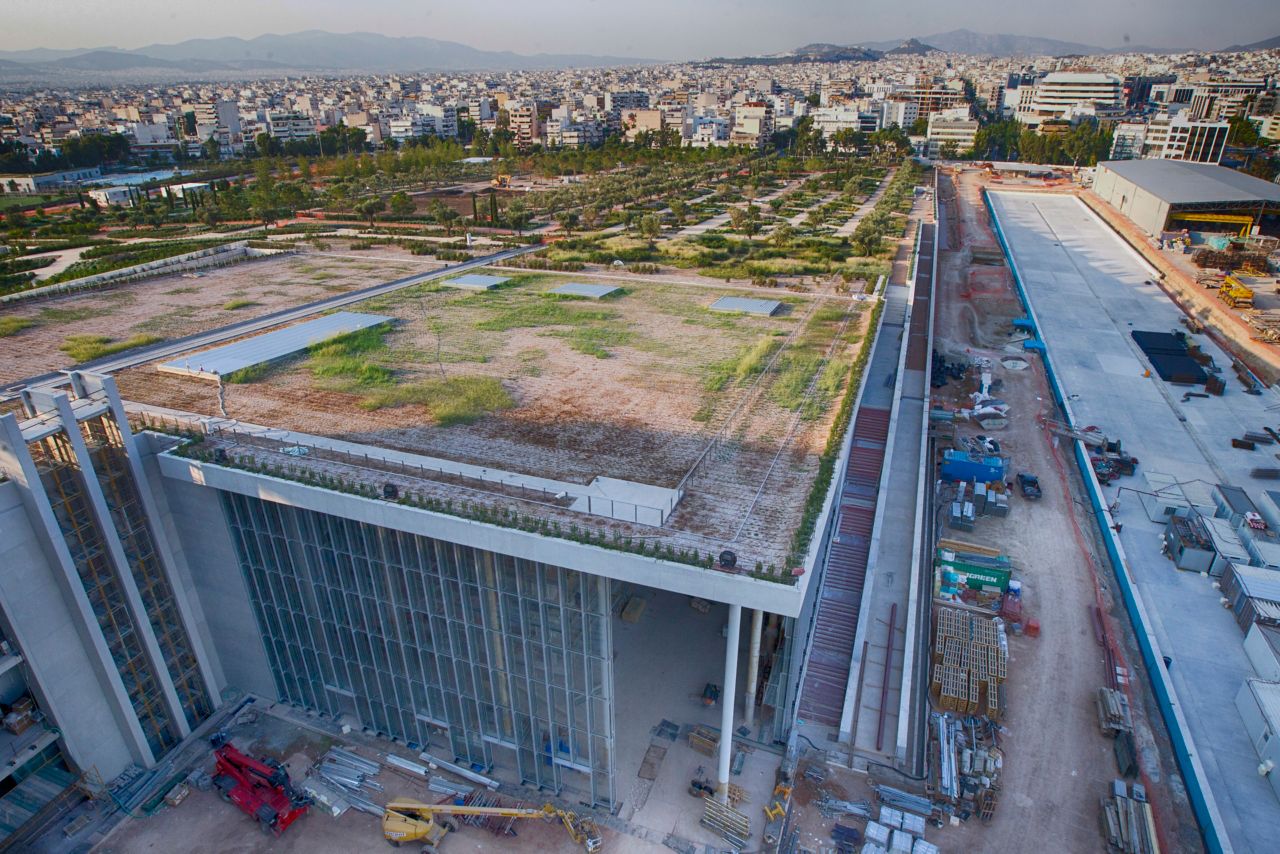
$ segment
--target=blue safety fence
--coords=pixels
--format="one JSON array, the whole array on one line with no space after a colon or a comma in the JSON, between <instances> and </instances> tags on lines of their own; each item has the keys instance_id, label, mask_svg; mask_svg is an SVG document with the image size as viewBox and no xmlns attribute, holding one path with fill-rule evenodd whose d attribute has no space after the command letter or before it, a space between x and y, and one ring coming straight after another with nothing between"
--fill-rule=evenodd
<instances>
[{"instance_id":1,"label":"blue safety fence","mask_svg":"<svg viewBox=\"0 0 1280 854\"><path fill-rule=\"evenodd\" d=\"M1186 730L1177 709L1178 704L1161 655L1145 618L1144 609L1115 531L1109 509L1082 443L1073 441L1075 456L1091 503L1093 514L1121 592L1126 611L1133 625L1148 677L1167 730L1206 849L1212 854L1231 850L1225 831L1216 819L1216 811L1208 785L1201 772L1189 734ZM1009 265L1018 294L1036 336L1053 397L1069 423L1074 427L1072 415L1040 334L1039 323L988 193L984 189L983 198L995 234Z\"/></svg>"}]
</instances>

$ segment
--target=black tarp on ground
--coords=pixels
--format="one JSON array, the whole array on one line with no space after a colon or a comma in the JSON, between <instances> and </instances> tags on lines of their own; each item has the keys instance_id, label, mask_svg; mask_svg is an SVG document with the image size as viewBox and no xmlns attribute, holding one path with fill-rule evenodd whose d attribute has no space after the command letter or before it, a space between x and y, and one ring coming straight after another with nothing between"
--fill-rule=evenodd
<instances>
[{"instance_id":1,"label":"black tarp on ground","mask_svg":"<svg viewBox=\"0 0 1280 854\"><path fill-rule=\"evenodd\" d=\"M1184 338L1174 334L1165 332L1135 331L1130 334L1147 357L1162 380L1171 383L1201 385L1207 381L1208 376L1203 367L1188 354L1188 348Z\"/></svg>"}]
</instances>

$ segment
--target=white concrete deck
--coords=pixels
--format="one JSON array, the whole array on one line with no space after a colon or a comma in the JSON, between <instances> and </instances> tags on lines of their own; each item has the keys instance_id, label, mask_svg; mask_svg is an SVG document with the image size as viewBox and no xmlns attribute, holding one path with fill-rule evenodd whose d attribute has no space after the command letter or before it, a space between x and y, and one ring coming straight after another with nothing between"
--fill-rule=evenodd
<instances>
[{"instance_id":1,"label":"white concrete deck","mask_svg":"<svg viewBox=\"0 0 1280 854\"><path fill-rule=\"evenodd\" d=\"M1030 299L1052 365L1077 424L1096 424L1141 461L1138 474L1104 488L1109 501L1118 502L1115 519L1123 525L1120 540L1160 651L1172 659L1168 674L1230 843L1238 851L1273 850L1275 828L1280 826L1280 804L1266 781L1257 775L1257 758L1233 700L1246 678L1254 674L1242 645L1244 636L1207 577L1177 570L1161 553L1161 525L1148 521L1136 491L1147 488L1142 472L1171 472L1181 481L1236 484L1256 496L1275 483L1250 477L1253 467L1276 466L1276 446L1261 446L1254 452L1233 449L1228 441L1246 431L1280 425L1280 395L1269 389L1260 396L1247 395L1233 375L1230 358L1204 335L1193 337L1223 370L1228 389L1223 397L1181 399L1186 389L1143 374L1151 366L1131 338L1131 332L1180 330L1181 311L1151 282L1155 273L1075 197L996 191L991 200Z\"/></svg>"}]
</instances>

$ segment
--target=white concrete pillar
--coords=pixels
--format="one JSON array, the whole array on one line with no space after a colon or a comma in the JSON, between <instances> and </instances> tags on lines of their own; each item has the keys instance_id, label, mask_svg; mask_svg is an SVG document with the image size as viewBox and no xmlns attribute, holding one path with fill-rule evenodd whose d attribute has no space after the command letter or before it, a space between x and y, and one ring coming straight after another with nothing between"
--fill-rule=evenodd
<instances>
[{"instance_id":1,"label":"white concrete pillar","mask_svg":"<svg viewBox=\"0 0 1280 854\"><path fill-rule=\"evenodd\" d=\"M741 605L732 603L729 607L728 629L726 643L725 672L721 694L722 714L720 732L717 798L723 803L728 803L728 791L731 761L733 752L732 741L736 687L737 661L740 638Z\"/></svg>"},{"instance_id":2,"label":"white concrete pillar","mask_svg":"<svg viewBox=\"0 0 1280 854\"><path fill-rule=\"evenodd\" d=\"M758 675L763 623L763 611L759 609L753 609L747 677L747 684L744 692L745 706L745 724L748 728L754 725L754 709Z\"/></svg>"}]
</instances>

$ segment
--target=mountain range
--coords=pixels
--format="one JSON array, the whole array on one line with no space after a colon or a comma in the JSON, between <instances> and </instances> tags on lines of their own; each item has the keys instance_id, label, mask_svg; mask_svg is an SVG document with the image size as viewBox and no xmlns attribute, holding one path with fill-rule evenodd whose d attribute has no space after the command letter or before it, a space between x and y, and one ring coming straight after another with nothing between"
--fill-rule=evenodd
<instances>
[{"instance_id":1,"label":"mountain range","mask_svg":"<svg viewBox=\"0 0 1280 854\"><path fill-rule=\"evenodd\" d=\"M796 57L795 61L846 61L858 59L872 60L885 56L925 53L931 49L951 53L1002 57L1021 56L1049 56L1098 55L1122 53L1175 53L1183 50L1176 48L1158 48L1145 45L1129 44L1110 48L1049 38L997 33L978 33L965 28L908 39L840 45L823 43L806 45L784 54L776 54L760 58L775 63L788 61L787 57ZM1258 50L1280 47L1280 37L1245 45L1226 47L1223 52Z\"/></svg>"},{"instance_id":2,"label":"mountain range","mask_svg":"<svg viewBox=\"0 0 1280 854\"><path fill-rule=\"evenodd\" d=\"M506 51L485 51L456 42L419 37L395 37L372 33L335 34L316 30L281 35L269 34L250 39L232 37L189 40L174 44L155 44L128 50L110 47L74 50L38 49L0 52L0 79L28 76L52 81L87 73L101 73L110 75L173 76L196 74L236 74L252 71L300 73L350 71L389 72L538 69L569 67L602 67L651 63L650 59L582 54L542 54L524 55Z\"/></svg>"},{"instance_id":3,"label":"mountain range","mask_svg":"<svg viewBox=\"0 0 1280 854\"><path fill-rule=\"evenodd\" d=\"M242 78L274 74L544 69L652 64L655 60L586 54L523 54L478 49L461 43L421 37L398 37L362 32L342 34L314 30L287 34L268 34L249 39L233 37L198 39L126 50L107 46L82 49L33 49L0 52L0 83L38 85L204 78ZM853 44L812 43L785 53L711 61L765 65L798 62L874 61L887 56L920 55L934 50L975 55L1014 56L1097 54L1124 52L1175 52L1138 45L1108 48L1042 37L980 33L962 29L902 40ZM1279 37L1246 45L1228 47L1225 51L1254 50L1280 47Z\"/></svg>"}]
</instances>

